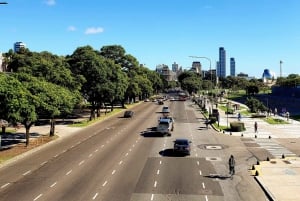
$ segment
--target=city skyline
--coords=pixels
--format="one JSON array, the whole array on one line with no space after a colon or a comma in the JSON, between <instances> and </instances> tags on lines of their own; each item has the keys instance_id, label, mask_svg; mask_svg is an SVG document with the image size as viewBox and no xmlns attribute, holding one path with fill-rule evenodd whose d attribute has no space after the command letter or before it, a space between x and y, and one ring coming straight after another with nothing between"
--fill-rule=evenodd
<instances>
[{"instance_id":1,"label":"city skyline","mask_svg":"<svg viewBox=\"0 0 300 201\"><path fill-rule=\"evenodd\" d=\"M211 62L211 68L215 69L219 59L218 48L224 46L228 58L234 57L238 63L236 67L236 73L242 72L260 78L264 69L270 69L278 75L286 76L292 73L299 74L298 49L300 42L300 31L298 27L300 16L299 12L300 4L297 0L288 0L284 2L277 0L248 0L241 2L237 0L206 0L202 1L192 0L185 2L176 0L171 3L154 0L150 2L144 2L133 0L126 2L119 0L114 0L107 2L91 0L83 4L79 1L47 0L31 1L21 0L17 1L6 1L9 3L0 7L1 30L0 52L4 53L13 48L13 44L18 41L24 42L29 50L38 52L45 51L64 56L72 54L77 47L89 45L98 50L104 45L122 45L128 54L134 55L140 63L153 70L160 64L171 66L174 61L184 68L191 67L192 61L200 61L204 70L208 70L210 63L204 59L193 59L188 57L192 55L209 58ZM226 76L229 75L229 60L226 58Z\"/></svg>"}]
</instances>

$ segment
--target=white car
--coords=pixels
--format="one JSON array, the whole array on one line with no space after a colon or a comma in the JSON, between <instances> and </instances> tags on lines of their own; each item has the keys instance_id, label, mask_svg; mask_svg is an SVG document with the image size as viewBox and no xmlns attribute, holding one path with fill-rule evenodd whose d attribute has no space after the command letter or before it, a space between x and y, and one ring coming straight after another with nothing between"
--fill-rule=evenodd
<instances>
[{"instance_id":1,"label":"white car","mask_svg":"<svg viewBox=\"0 0 300 201\"><path fill-rule=\"evenodd\" d=\"M173 128L173 123L170 119L166 118L161 118L159 121L159 122L157 126L157 132L162 134L164 135L166 134L171 135L171 131L173 131L174 127Z\"/></svg>"},{"instance_id":2,"label":"white car","mask_svg":"<svg viewBox=\"0 0 300 201\"><path fill-rule=\"evenodd\" d=\"M162 109L162 113L170 113L169 107L168 106L164 106Z\"/></svg>"}]
</instances>

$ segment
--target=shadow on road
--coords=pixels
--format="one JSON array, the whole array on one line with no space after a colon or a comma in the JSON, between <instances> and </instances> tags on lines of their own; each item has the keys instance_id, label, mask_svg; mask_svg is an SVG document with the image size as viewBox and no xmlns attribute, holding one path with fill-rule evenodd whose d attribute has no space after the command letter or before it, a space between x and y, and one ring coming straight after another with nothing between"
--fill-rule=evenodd
<instances>
[{"instance_id":1,"label":"shadow on road","mask_svg":"<svg viewBox=\"0 0 300 201\"><path fill-rule=\"evenodd\" d=\"M232 179L232 176L230 175L225 175L215 174L211 174L209 175L203 176L207 178L218 179L224 180L228 179Z\"/></svg>"},{"instance_id":2,"label":"shadow on road","mask_svg":"<svg viewBox=\"0 0 300 201\"><path fill-rule=\"evenodd\" d=\"M185 153L174 152L174 150L172 149L165 149L161 151L158 153L162 156L167 157L184 157L189 155Z\"/></svg>"}]
</instances>

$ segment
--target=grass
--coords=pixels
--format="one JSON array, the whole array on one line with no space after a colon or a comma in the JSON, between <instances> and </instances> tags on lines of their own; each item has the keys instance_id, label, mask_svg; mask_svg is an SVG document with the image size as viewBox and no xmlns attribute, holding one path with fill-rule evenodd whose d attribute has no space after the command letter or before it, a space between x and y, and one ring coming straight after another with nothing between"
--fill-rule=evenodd
<instances>
[{"instance_id":1,"label":"grass","mask_svg":"<svg viewBox=\"0 0 300 201\"><path fill-rule=\"evenodd\" d=\"M280 119L269 117L268 117L263 120L267 122L267 123L275 125L276 124L289 124L287 121Z\"/></svg>"},{"instance_id":2,"label":"grass","mask_svg":"<svg viewBox=\"0 0 300 201\"><path fill-rule=\"evenodd\" d=\"M110 112L105 115L102 114L100 117L96 118L95 119L90 121L91 120L86 120L69 125L71 127L85 127L90 125L96 122L104 120L116 114L121 113L121 112L126 110L136 105L142 103L140 102L137 103L126 105L125 106L126 109L122 108L116 108L111 112Z\"/></svg>"}]
</instances>

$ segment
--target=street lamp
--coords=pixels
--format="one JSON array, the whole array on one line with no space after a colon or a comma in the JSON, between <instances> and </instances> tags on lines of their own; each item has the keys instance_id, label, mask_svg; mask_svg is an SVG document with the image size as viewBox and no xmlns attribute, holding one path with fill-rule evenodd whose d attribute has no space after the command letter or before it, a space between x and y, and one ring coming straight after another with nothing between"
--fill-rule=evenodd
<instances>
[{"instance_id":1,"label":"street lamp","mask_svg":"<svg viewBox=\"0 0 300 201\"><path fill-rule=\"evenodd\" d=\"M190 56L188 57L195 58L200 58L207 59L208 60L210 64L209 69L210 69L211 81L212 83L212 76L211 63L211 59L207 57L201 56Z\"/></svg>"}]
</instances>

